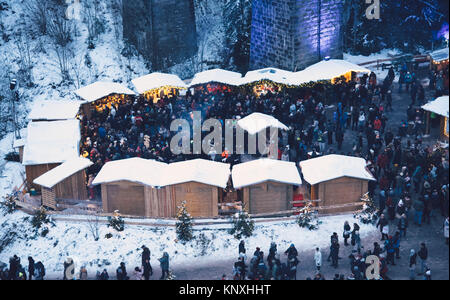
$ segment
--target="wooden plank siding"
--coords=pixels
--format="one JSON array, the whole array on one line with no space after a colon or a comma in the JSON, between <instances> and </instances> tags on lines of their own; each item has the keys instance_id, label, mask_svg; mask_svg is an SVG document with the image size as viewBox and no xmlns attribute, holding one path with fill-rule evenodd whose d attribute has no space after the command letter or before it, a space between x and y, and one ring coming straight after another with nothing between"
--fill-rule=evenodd
<instances>
[{"instance_id":1,"label":"wooden plank siding","mask_svg":"<svg viewBox=\"0 0 450 300\"><path fill-rule=\"evenodd\" d=\"M317 185L318 189L318 198L322 200L320 203L321 213L326 214L331 214L354 211L357 206L349 206L338 208L334 208L326 209L327 206L335 206L361 202L361 198L368 190L368 181L349 177L342 177L340 178L321 183Z\"/></svg>"},{"instance_id":2,"label":"wooden plank siding","mask_svg":"<svg viewBox=\"0 0 450 300\"><path fill-rule=\"evenodd\" d=\"M177 208L184 201L186 201L186 208L189 214L193 217L213 217L218 216L218 200L219 188L217 187L211 186L204 184L194 182L190 182L172 186L173 191L173 195Z\"/></svg>"},{"instance_id":3,"label":"wooden plank siding","mask_svg":"<svg viewBox=\"0 0 450 300\"><path fill-rule=\"evenodd\" d=\"M267 182L255 185L244 188L244 204L250 214L258 214L271 213L289 210L292 209L293 191L293 186L274 182Z\"/></svg>"},{"instance_id":4,"label":"wooden plank siding","mask_svg":"<svg viewBox=\"0 0 450 300\"><path fill-rule=\"evenodd\" d=\"M88 198L86 186L86 175L85 170L81 170L59 183L54 187L56 192L56 198L63 200L87 200Z\"/></svg>"},{"instance_id":5,"label":"wooden plank siding","mask_svg":"<svg viewBox=\"0 0 450 300\"><path fill-rule=\"evenodd\" d=\"M34 188L39 191L40 187L40 186L33 183L34 180L44 174L61 164L57 163L55 164L51 164L31 165L25 166L26 176L27 183L29 188Z\"/></svg>"}]
</instances>

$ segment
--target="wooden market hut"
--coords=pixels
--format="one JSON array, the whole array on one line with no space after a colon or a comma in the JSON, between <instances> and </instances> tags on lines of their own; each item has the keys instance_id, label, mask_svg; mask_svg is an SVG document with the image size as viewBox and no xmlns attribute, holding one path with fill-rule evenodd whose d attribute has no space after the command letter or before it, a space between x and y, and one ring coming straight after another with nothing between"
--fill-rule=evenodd
<instances>
[{"instance_id":1,"label":"wooden market hut","mask_svg":"<svg viewBox=\"0 0 450 300\"><path fill-rule=\"evenodd\" d=\"M443 70L448 72L449 62L449 48L447 47L445 48L434 51L429 54L430 60L430 67L434 70L439 71Z\"/></svg>"},{"instance_id":2,"label":"wooden market hut","mask_svg":"<svg viewBox=\"0 0 450 300\"><path fill-rule=\"evenodd\" d=\"M164 178L164 184L166 187L167 194L172 196L172 202L178 207L184 201L186 201L186 207L189 214L194 217L217 217L219 214L218 206L223 196L223 190L226 189L230 176L230 165L228 164L201 159L194 159L170 164L166 170Z\"/></svg>"},{"instance_id":3,"label":"wooden market hut","mask_svg":"<svg viewBox=\"0 0 450 300\"><path fill-rule=\"evenodd\" d=\"M449 139L449 95L445 96L442 96L422 106L422 108L426 113L427 117L426 118L426 132L429 133L431 125L431 114L437 115L439 119L439 138L448 141Z\"/></svg>"},{"instance_id":4,"label":"wooden market hut","mask_svg":"<svg viewBox=\"0 0 450 300\"><path fill-rule=\"evenodd\" d=\"M234 188L242 191L241 195L241 199L245 207L250 214L267 214L287 211L293 209L293 187L301 185L302 181L295 163L270 159L261 159L235 165L232 170L232 179Z\"/></svg>"},{"instance_id":5,"label":"wooden market hut","mask_svg":"<svg viewBox=\"0 0 450 300\"><path fill-rule=\"evenodd\" d=\"M103 110L107 105L110 109L112 104L118 103L127 99L127 97L134 96L136 95L136 93L119 83L111 82L99 81L94 83L76 90L75 93L82 101L81 109L84 115L90 118L93 110Z\"/></svg>"},{"instance_id":6,"label":"wooden market hut","mask_svg":"<svg viewBox=\"0 0 450 300\"><path fill-rule=\"evenodd\" d=\"M205 160L195 160L170 164L170 165L152 160L137 158L108 162L102 169L92 183L96 185L101 184L103 208L105 212L111 213L117 210L124 215L163 218L175 218L177 214L177 207L185 200L188 212L194 217L214 217L218 215L218 199L221 194L220 189L226 187L229 177L229 165Z\"/></svg>"},{"instance_id":7,"label":"wooden market hut","mask_svg":"<svg viewBox=\"0 0 450 300\"><path fill-rule=\"evenodd\" d=\"M335 213L355 211L361 209L361 197L368 192L368 182L376 180L366 167L366 161L362 158L339 155L328 155L299 162L304 181L308 183L309 192L311 200L320 200L316 204L320 213Z\"/></svg>"},{"instance_id":8,"label":"wooden market hut","mask_svg":"<svg viewBox=\"0 0 450 300\"><path fill-rule=\"evenodd\" d=\"M32 122L47 121L58 121L65 120L74 119L78 116L82 102L80 101L55 101L49 100L47 101L43 101L35 102L31 111L28 116L28 120Z\"/></svg>"},{"instance_id":9,"label":"wooden market hut","mask_svg":"<svg viewBox=\"0 0 450 300\"><path fill-rule=\"evenodd\" d=\"M180 90L185 90L189 87L176 75L156 72L131 80L136 89L139 94L144 96L148 100L153 100L156 104L162 97L166 96L170 97L175 96L179 94Z\"/></svg>"},{"instance_id":10,"label":"wooden market hut","mask_svg":"<svg viewBox=\"0 0 450 300\"><path fill-rule=\"evenodd\" d=\"M276 68L265 68L263 69L255 70L247 72L245 76L241 80L241 85L250 88L253 93L257 96L265 95L269 92L275 93L288 86L291 86L291 78L294 73L289 71L283 70Z\"/></svg>"},{"instance_id":11,"label":"wooden market hut","mask_svg":"<svg viewBox=\"0 0 450 300\"><path fill-rule=\"evenodd\" d=\"M37 122L29 122L27 129L27 136L23 152L23 159L22 163L25 167L27 184L29 188L39 189L38 185L34 184L35 179L66 161L73 158L79 157L80 129L80 124L78 120L63 120L65 121Z\"/></svg>"},{"instance_id":12,"label":"wooden market hut","mask_svg":"<svg viewBox=\"0 0 450 300\"><path fill-rule=\"evenodd\" d=\"M212 69L210 70L204 71L196 74L189 85L189 87L195 90L205 90L209 92L209 93L217 91L229 91L234 88L241 84L242 76L240 73L225 70L221 69Z\"/></svg>"},{"instance_id":13,"label":"wooden market hut","mask_svg":"<svg viewBox=\"0 0 450 300\"><path fill-rule=\"evenodd\" d=\"M90 160L78 157L69 160L54 168L34 180L33 183L37 185L41 186L42 204L45 207L51 208L55 210L59 209L58 202L62 200L77 201L88 200L86 174L85 170L93 164Z\"/></svg>"},{"instance_id":14,"label":"wooden market hut","mask_svg":"<svg viewBox=\"0 0 450 300\"><path fill-rule=\"evenodd\" d=\"M117 210L123 215L150 217L171 217L176 213L175 208L169 201L165 201L166 197L165 190L160 188L161 177L167 165L167 164L152 160L148 160L140 158L131 158L106 163L93 181L93 185L101 185L102 203L103 211L107 213L111 213Z\"/></svg>"}]
</instances>

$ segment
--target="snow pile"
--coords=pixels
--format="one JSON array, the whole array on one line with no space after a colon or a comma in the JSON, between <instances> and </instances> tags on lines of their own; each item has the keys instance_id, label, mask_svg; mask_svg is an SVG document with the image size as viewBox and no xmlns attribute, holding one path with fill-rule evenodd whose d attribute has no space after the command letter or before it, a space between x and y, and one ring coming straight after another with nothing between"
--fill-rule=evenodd
<instances>
[{"instance_id":1,"label":"snow pile","mask_svg":"<svg viewBox=\"0 0 450 300\"><path fill-rule=\"evenodd\" d=\"M87 267L90 276L94 276L96 271L106 268L111 276L115 274L115 270L120 262L125 262L130 271L136 266L140 265L141 246L146 245L152 252L151 262L154 267L159 267L156 260L164 252L168 252L171 258L171 267L176 274L177 267L188 266L207 266L222 261L237 259L239 241L228 233L229 226L194 226L194 235L197 239L185 244L176 241L175 227L160 227L129 225L125 218L125 231L117 232L107 228L106 224L100 224L100 241L95 241L89 229L88 223L55 221L56 226L51 228L46 237L35 237L29 220L23 220L28 216L21 212L17 212L11 215L4 216L0 213L0 222L5 225L0 229L0 236L4 235L8 230L16 232L18 236L15 241L0 253L0 261L7 262L12 255L16 254L25 262L29 254L37 261L41 260L45 264L47 272L47 278L61 278L63 273L63 263L69 256L75 261L77 268L83 265ZM300 228L294 219L261 224L256 222L253 235L246 240L246 246L250 253L257 247L268 248L271 242L277 243L280 251L287 249L293 242L299 251L310 250L316 247L326 248L329 244L329 238L333 232L339 232L345 221L353 222L353 217L348 215L321 218L322 223L318 231L311 231ZM372 226L361 224L361 235L363 239L377 230ZM105 238L106 233L110 233L114 236L109 239ZM206 240L208 245L205 249L202 240Z\"/></svg>"}]
</instances>

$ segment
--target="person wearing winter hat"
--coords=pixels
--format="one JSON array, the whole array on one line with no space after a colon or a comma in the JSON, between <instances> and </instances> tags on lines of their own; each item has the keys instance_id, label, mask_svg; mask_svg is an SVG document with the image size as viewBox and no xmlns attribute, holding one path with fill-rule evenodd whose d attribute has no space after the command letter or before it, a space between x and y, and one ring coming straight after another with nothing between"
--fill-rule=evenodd
<instances>
[{"instance_id":1,"label":"person wearing winter hat","mask_svg":"<svg viewBox=\"0 0 450 300\"><path fill-rule=\"evenodd\" d=\"M315 251L314 258L316 268L319 273L322 265L322 255L319 248L317 247Z\"/></svg>"},{"instance_id":2,"label":"person wearing winter hat","mask_svg":"<svg viewBox=\"0 0 450 300\"><path fill-rule=\"evenodd\" d=\"M411 249L410 251L409 262L409 266L410 274L409 279L411 280L415 280L416 274L416 273L417 255L414 249Z\"/></svg>"}]
</instances>

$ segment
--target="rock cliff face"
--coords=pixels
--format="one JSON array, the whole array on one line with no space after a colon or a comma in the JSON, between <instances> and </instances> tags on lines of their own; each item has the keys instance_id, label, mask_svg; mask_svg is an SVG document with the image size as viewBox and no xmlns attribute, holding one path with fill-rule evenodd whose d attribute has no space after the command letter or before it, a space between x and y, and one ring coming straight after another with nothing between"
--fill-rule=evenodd
<instances>
[{"instance_id":1,"label":"rock cliff face","mask_svg":"<svg viewBox=\"0 0 450 300\"><path fill-rule=\"evenodd\" d=\"M152 63L152 70L162 70L173 65L181 62L191 57L197 53L197 39L194 7L193 0L125 0L123 3L123 32L124 38L134 45L139 52Z\"/></svg>"},{"instance_id":2,"label":"rock cliff face","mask_svg":"<svg viewBox=\"0 0 450 300\"><path fill-rule=\"evenodd\" d=\"M343 5L341 0L252 0L252 23L251 36L250 67L254 69L266 67L276 67L293 71L300 70L329 56L333 58L343 58L343 44L342 21Z\"/></svg>"}]
</instances>

